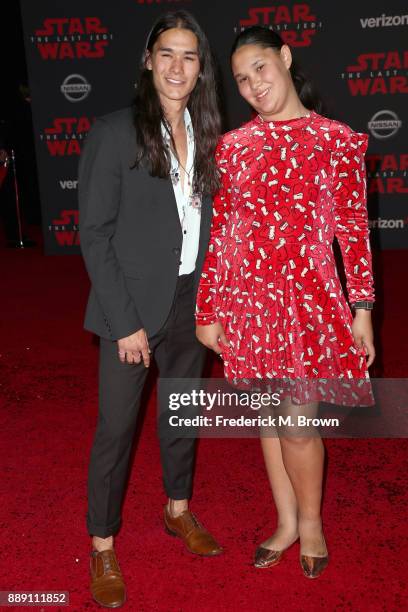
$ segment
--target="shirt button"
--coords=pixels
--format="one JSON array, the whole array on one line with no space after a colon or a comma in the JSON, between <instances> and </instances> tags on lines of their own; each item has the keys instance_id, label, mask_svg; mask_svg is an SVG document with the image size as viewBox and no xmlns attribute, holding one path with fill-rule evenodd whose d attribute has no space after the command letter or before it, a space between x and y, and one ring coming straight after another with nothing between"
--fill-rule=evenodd
<instances>
[{"instance_id":1,"label":"shirt button","mask_svg":"<svg viewBox=\"0 0 408 612\"><path fill-rule=\"evenodd\" d=\"M186 234L187 232L187 230L184 230L183 233Z\"/></svg>"}]
</instances>

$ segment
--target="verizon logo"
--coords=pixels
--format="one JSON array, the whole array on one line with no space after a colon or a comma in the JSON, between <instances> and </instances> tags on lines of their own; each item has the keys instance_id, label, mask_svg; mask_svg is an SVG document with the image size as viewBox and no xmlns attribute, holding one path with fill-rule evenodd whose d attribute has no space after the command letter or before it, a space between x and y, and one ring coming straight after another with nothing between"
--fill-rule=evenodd
<instances>
[{"instance_id":1,"label":"verizon logo","mask_svg":"<svg viewBox=\"0 0 408 612\"><path fill-rule=\"evenodd\" d=\"M395 26L408 25L408 15L402 15L388 16L384 14L378 17L374 17L364 18L360 19L361 26L363 29L370 28L386 27Z\"/></svg>"},{"instance_id":2,"label":"verizon logo","mask_svg":"<svg viewBox=\"0 0 408 612\"><path fill-rule=\"evenodd\" d=\"M60 180L59 183L61 188L64 190L68 189L69 190L73 190L77 189L78 180Z\"/></svg>"},{"instance_id":3,"label":"verizon logo","mask_svg":"<svg viewBox=\"0 0 408 612\"><path fill-rule=\"evenodd\" d=\"M368 223L370 228L377 229L403 229L405 224L404 223L404 219L388 219L379 218L375 219L369 219Z\"/></svg>"}]
</instances>

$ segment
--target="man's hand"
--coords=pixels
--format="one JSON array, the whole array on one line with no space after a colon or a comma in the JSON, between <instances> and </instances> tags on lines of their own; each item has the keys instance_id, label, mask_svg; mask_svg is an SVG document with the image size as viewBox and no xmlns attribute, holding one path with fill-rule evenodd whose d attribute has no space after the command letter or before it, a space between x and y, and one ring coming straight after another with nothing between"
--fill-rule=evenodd
<instances>
[{"instance_id":1,"label":"man's hand","mask_svg":"<svg viewBox=\"0 0 408 612\"><path fill-rule=\"evenodd\" d=\"M122 363L126 362L130 364L134 363L139 364L143 360L145 367L149 367L150 363L150 353L147 336L145 331L143 328L129 336L118 340L118 350L119 358Z\"/></svg>"},{"instance_id":2,"label":"man's hand","mask_svg":"<svg viewBox=\"0 0 408 612\"><path fill-rule=\"evenodd\" d=\"M222 354L223 350L221 345L229 346L229 343L225 335L222 325L218 322L216 323L204 326L198 325L196 327L196 335L198 340L204 345L218 354Z\"/></svg>"},{"instance_id":3,"label":"man's hand","mask_svg":"<svg viewBox=\"0 0 408 612\"><path fill-rule=\"evenodd\" d=\"M356 309L356 311L352 325L352 331L355 343L358 348L364 348L366 354L368 358L367 361L367 368L373 363L375 356L375 350L373 340L373 332L371 320L371 311L360 309Z\"/></svg>"}]
</instances>

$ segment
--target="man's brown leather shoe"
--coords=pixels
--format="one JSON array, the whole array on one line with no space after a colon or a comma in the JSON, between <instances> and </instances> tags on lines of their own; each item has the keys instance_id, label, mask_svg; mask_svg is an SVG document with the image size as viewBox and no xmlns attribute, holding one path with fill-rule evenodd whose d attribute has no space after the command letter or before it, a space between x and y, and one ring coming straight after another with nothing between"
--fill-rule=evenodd
<instances>
[{"instance_id":1,"label":"man's brown leather shoe","mask_svg":"<svg viewBox=\"0 0 408 612\"><path fill-rule=\"evenodd\" d=\"M126 592L122 574L114 551L112 550L105 550L100 552L92 550L90 563L91 577L91 592L94 600L102 606L110 608L116 608L122 606L126 599Z\"/></svg>"},{"instance_id":2,"label":"man's brown leather shoe","mask_svg":"<svg viewBox=\"0 0 408 612\"><path fill-rule=\"evenodd\" d=\"M187 510L177 517L171 517L166 506L164 509L164 517L165 529L168 534L179 537L183 540L188 550L193 553L204 556L215 556L221 554L223 550L208 531L200 524L192 512Z\"/></svg>"}]
</instances>

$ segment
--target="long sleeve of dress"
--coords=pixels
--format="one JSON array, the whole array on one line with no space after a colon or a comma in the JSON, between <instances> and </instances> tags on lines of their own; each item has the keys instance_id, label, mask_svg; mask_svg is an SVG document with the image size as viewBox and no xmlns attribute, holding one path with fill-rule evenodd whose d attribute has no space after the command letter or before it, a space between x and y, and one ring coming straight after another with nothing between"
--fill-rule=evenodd
<instances>
[{"instance_id":1,"label":"long sleeve of dress","mask_svg":"<svg viewBox=\"0 0 408 612\"><path fill-rule=\"evenodd\" d=\"M333 155L334 177L333 193L334 199L335 233L341 249L346 274L348 298L351 304L357 301L374 301L374 294L371 251L370 246L367 207L366 175L364 157L368 144L368 135L349 131L348 135L338 141L338 147Z\"/></svg>"},{"instance_id":2,"label":"long sleeve of dress","mask_svg":"<svg viewBox=\"0 0 408 612\"><path fill-rule=\"evenodd\" d=\"M225 227L229 217L231 189L230 176L227 157L228 145L220 141L215 153L216 162L220 173L221 181L221 187L214 197L213 208L213 216L208 249L204 262L197 294L196 315L196 320L198 325L209 325L216 322L217 319L215 311L216 289L217 281L217 261L220 254L222 243L222 238L225 232Z\"/></svg>"}]
</instances>

